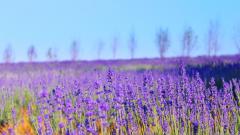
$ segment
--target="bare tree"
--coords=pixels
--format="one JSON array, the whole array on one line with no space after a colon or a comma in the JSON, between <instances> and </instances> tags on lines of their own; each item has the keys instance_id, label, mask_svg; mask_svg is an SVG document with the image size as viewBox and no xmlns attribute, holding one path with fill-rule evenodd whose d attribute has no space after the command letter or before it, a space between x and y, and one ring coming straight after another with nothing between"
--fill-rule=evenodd
<instances>
[{"instance_id":1,"label":"bare tree","mask_svg":"<svg viewBox=\"0 0 240 135\"><path fill-rule=\"evenodd\" d=\"M118 43L118 38L116 36L113 40L112 49L113 57L115 60L117 51Z\"/></svg>"},{"instance_id":2,"label":"bare tree","mask_svg":"<svg viewBox=\"0 0 240 135\"><path fill-rule=\"evenodd\" d=\"M208 31L208 38L207 40L208 44L207 42L208 48L208 54L209 56L213 55L216 56L218 51L219 51L220 44L219 43L219 27L218 22L210 22L209 28Z\"/></svg>"},{"instance_id":3,"label":"bare tree","mask_svg":"<svg viewBox=\"0 0 240 135\"><path fill-rule=\"evenodd\" d=\"M50 60L48 61L52 61L53 57L53 55L52 48L49 48L47 52L47 58Z\"/></svg>"},{"instance_id":4,"label":"bare tree","mask_svg":"<svg viewBox=\"0 0 240 135\"><path fill-rule=\"evenodd\" d=\"M194 32L192 28L193 27L189 27L185 29L183 34L182 41L182 46L183 56L185 55L189 57L191 52L194 48L196 46L197 38L197 37Z\"/></svg>"},{"instance_id":5,"label":"bare tree","mask_svg":"<svg viewBox=\"0 0 240 135\"><path fill-rule=\"evenodd\" d=\"M5 63L10 63L12 60L12 50L11 45L9 45L5 48L3 56Z\"/></svg>"},{"instance_id":6,"label":"bare tree","mask_svg":"<svg viewBox=\"0 0 240 135\"><path fill-rule=\"evenodd\" d=\"M131 59L133 59L135 54L135 51L137 46L135 36L133 32L130 36L129 50L130 51Z\"/></svg>"},{"instance_id":7,"label":"bare tree","mask_svg":"<svg viewBox=\"0 0 240 135\"><path fill-rule=\"evenodd\" d=\"M49 48L46 55L47 55L47 57L49 61L53 61L57 59L57 53L56 49Z\"/></svg>"},{"instance_id":8,"label":"bare tree","mask_svg":"<svg viewBox=\"0 0 240 135\"><path fill-rule=\"evenodd\" d=\"M161 59L162 58L163 58L170 45L170 40L169 36L168 29L162 30L164 29L160 29L158 33L157 34L157 43L158 51Z\"/></svg>"},{"instance_id":9,"label":"bare tree","mask_svg":"<svg viewBox=\"0 0 240 135\"><path fill-rule=\"evenodd\" d=\"M99 41L97 49L97 56L99 60L101 58L101 54L104 46L104 42L103 41Z\"/></svg>"},{"instance_id":10,"label":"bare tree","mask_svg":"<svg viewBox=\"0 0 240 135\"><path fill-rule=\"evenodd\" d=\"M78 49L79 45L77 41L73 41L71 45L71 57L73 61L77 60L78 54L79 54L79 50Z\"/></svg>"},{"instance_id":11,"label":"bare tree","mask_svg":"<svg viewBox=\"0 0 240 135\"><path fill-rule=\"evenodd\" d=\"M31 45L28 50L27 55L28 53L29 62L32 62L36 57L37 59L37 55L35 47L32 45Z\"/></svg>"}]
</instances>

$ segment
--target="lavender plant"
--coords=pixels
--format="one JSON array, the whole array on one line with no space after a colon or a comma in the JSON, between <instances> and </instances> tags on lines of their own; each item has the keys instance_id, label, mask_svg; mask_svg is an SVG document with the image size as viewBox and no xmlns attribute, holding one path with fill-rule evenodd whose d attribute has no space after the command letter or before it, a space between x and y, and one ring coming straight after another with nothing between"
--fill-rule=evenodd
<instances>
[{"instance_id":1,"label":"lavender plant","mask_svg":"<svg viewBox=\"0 0 240 135\"><path fill-rule=\"evenodd\" d=\"M42 69L18 73L12 72L11 76L4 76L0 75L0 91L1 95L0 104L1 108L0 113L0 134L36 134L40 135L67 134L71 135L92 134L94 135L99 134L131 134L135 135L156 134L162 135L169 134L175 135L176 134L239 134L240 126L240 113L239 108L240 104L239 100L240 96L240 80L236 79L232 79L228 81L222 79L223 87L218 87L213 77L210 81L203 80L198 73L190 77L184 67L180 68L178 73L171 73L165 74L155 70L147 70L143 72L138 72L134 70L118 70L112 67L105 70L84 71L75 69L76 70L64 70L54 68L50 70L49 66L45 65Z\"/></svg>"}]
</instances>

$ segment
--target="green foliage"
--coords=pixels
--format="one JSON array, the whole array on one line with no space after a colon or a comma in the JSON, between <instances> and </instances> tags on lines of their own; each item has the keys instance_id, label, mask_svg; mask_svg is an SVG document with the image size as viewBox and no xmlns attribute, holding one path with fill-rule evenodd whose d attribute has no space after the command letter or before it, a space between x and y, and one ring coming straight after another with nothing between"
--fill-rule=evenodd
<instances>
[{"instance_id":1,"label":"green foliage","mask_svg":"<svg viewBox=\"0 0 240 135\"><path fill-rule=\"evenodd\" d=\"M30 92L29 90L25 90L23 91L24 95L23 107L26 108L27 108L30 102L32 102L33 98L33 97Z\"/></svg>"}]
</instances>

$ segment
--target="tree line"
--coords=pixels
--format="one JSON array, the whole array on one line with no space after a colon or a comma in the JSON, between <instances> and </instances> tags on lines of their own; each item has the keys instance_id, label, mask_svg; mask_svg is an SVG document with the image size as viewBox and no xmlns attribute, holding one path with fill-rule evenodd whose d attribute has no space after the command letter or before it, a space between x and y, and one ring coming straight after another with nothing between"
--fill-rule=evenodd
<instances>
[{"instance_id":1,"label":"tree line","mask_svg":"<svg viewBox=\"0 0 240 135\"><path fill-rule=\"evenodd\" d=\"M211 22L208 29L207 34L207 44L206 42L207 54L209 56L216 56L218 52L220 47L219 38L219 26L217 22ZM187 26L184 30L181 37L182 55L184 57L190 57L192 52L194 48L196 48L198 37L197 35L191 26ZM164 58L168 50L171 45L171 43L169 31L167 28L160 28L156 34L156 45L158 52L160 58ZM137 46L137 42L134 33L131 33L129 39L129 43L128 48L130 56L131 59L135 58L135 55ZM74 61L78 60L79 52L79 48L80 44L76 41L72 41L70 48L71 60ZM5 48L3 56L5 63L9 63L12 62L13 57L11 45L9 45ZM37 57L37 53L36 49L34 45L30 45L28 49L27 54L29 62L31 62L35 61ZM118 38L114 37L111 45L112 57L114 59L116 58L117 52L119 45ZM53 61L57 60L57 53L56 49L50 48L46 51L46 56L49 61ZM234 40L234 44L235 44L238 51L240 54L240 29L235 32ZM98 44L97 49L97 58L101 60L101 54L104 46L104 42L100 41Z\"/></svg>"}]
</instances>

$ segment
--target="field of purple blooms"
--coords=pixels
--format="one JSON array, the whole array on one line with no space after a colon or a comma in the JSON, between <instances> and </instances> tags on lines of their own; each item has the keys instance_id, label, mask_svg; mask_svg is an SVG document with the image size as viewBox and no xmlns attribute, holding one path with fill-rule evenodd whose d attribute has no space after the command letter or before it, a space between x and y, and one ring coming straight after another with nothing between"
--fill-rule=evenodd
<instances>
[{"instance_id":1,"label":"field of purple blooms","mask_svg":"<svg viewBox=\"0 0 240 135\"><path fill-rule=\"evenodd\" d=\"M207 79L202 76L207 69L199 70L199 66L192 68L197 71L189 73L189 66L184 66L173 60L165 61L165 65L161 65L159 60L126 61L98 62L79 62L52 63L10 64L0 65L1 72L0 77L0 133L7 135L19 135L23 134L34 135L109 135L131 135L205 135L213 134L220 135L224 134L235 135L240 135L240 81L238 77L233 77L226 80L221 75L221 86L216 83L214 76ZM199 59L199 63L190 62L192 65L205 65ZM229 64L228 59L224 59L224 62Z\"/></svg>"}]
</instances>

